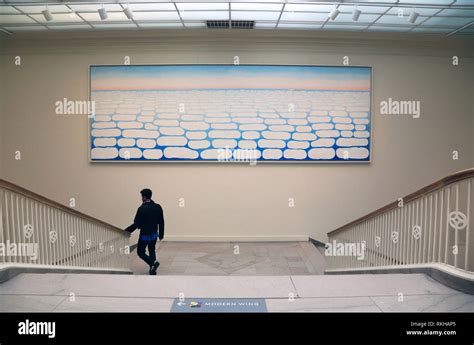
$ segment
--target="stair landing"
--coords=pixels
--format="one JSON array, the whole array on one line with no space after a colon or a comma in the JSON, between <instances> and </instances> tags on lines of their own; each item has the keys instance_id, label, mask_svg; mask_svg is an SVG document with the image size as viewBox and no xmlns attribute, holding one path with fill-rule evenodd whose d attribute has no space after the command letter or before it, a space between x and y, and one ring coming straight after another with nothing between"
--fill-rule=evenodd
<instances>
[{"instance_id":1,"label":"stair landing","mask_svg":"<svg viewBox=\"0 0 474 345\"><path fill-rule=\"evenodd\" d=\"M189 299L260 299L265 301L267 312L413 312L474 312L474 296L462 293L440 284L424 274L301 275L285 276L168 276L85 274L58 274L50 273L42 274L24 273L0 285L0 312L63 312L67 311L88 312L169 312L180 296Z\"/></svg>"}]
</instances>

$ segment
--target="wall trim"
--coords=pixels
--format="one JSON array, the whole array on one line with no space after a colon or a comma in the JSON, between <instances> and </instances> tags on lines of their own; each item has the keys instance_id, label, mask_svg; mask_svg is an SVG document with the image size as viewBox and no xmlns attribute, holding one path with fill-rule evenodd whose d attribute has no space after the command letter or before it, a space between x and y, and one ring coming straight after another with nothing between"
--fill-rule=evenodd
<instances>
[{"instance_id":1,"label":"wall trim","mask_svg":"<svg viewBox=\"0 0 474 345\"><path fill-rule=\"evenodd\" d=\"M215 236L202 236L184 235L182 236L166 236L166 239L163 241L176 242L307 242L310 238L306 235L277 236Z\"/></svg>"}]
</instances>

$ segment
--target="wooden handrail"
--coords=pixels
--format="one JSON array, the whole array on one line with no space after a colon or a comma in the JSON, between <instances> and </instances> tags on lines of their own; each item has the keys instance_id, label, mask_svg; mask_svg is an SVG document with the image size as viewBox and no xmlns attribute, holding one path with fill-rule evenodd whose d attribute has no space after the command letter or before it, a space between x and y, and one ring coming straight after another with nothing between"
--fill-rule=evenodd
<instances>
[{"instance_id":1,"label":"wooden handrail","mask_svg":"<svg viewBox=\"0 0 474 345\"><path fill-rule=\"evenodd\" d=\"M452 174L437 181L422 188L415 192L403 197L403 202L406 203L412 201L444 187L458 181L474 177L474 167L469 169L463 170ZM371 218L375 217L391 210L398 208L398 200L397 200L370 213L336 229L327 233L328 236L331 236L348 228L356 225Z\"/></svg>"},{"instance_id":2,"label":"wooden handrail","mask_svg":"<svg viewBox=\"0 0 474 345\"><path fill-rule=\"evenodd\" d=\"M101 225L111 230L130 236L131 234L119 228L105 222L93 217L73 209L66 206L22 187L8 181L0 179L0 187L19 194L32 199L39 202L61 210L67 213L69 213Z\"/></svg>"}]
</instances>

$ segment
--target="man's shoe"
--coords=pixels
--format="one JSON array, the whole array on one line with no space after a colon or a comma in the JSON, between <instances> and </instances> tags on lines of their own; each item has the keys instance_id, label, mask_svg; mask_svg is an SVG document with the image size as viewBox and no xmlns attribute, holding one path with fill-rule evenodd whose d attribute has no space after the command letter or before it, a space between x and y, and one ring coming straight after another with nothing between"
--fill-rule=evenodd
<instances>
[{"instance_id":1,"label":"man's shoe","mask_svg":"<svg viewBox=\"0 0 474 345\"><path fill-rule=\"evenodd\" d=\"M160 264L158 261L154 261L156 262L151 266L149 273L151 275L156 275L156 272Z\"/></svg>"}]
</instances>

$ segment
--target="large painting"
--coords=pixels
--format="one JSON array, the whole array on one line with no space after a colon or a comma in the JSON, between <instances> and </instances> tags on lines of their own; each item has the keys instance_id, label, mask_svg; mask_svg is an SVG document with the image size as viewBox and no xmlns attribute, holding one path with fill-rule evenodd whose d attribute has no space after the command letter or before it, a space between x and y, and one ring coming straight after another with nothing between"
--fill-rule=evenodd
<instances>
[{"instance_id":1,"label":"large painting","mask_svg":"<svg viewBox=\"0 0 474 345\"><path fill-rule=\"evenodd\" d=\"M90 97L96 109L90 119L90 161L245 161L298 162L369 162L371 153L371 67L235 65L125 65L121 66L90 66Z\"/></svg>"}]
</instances>

